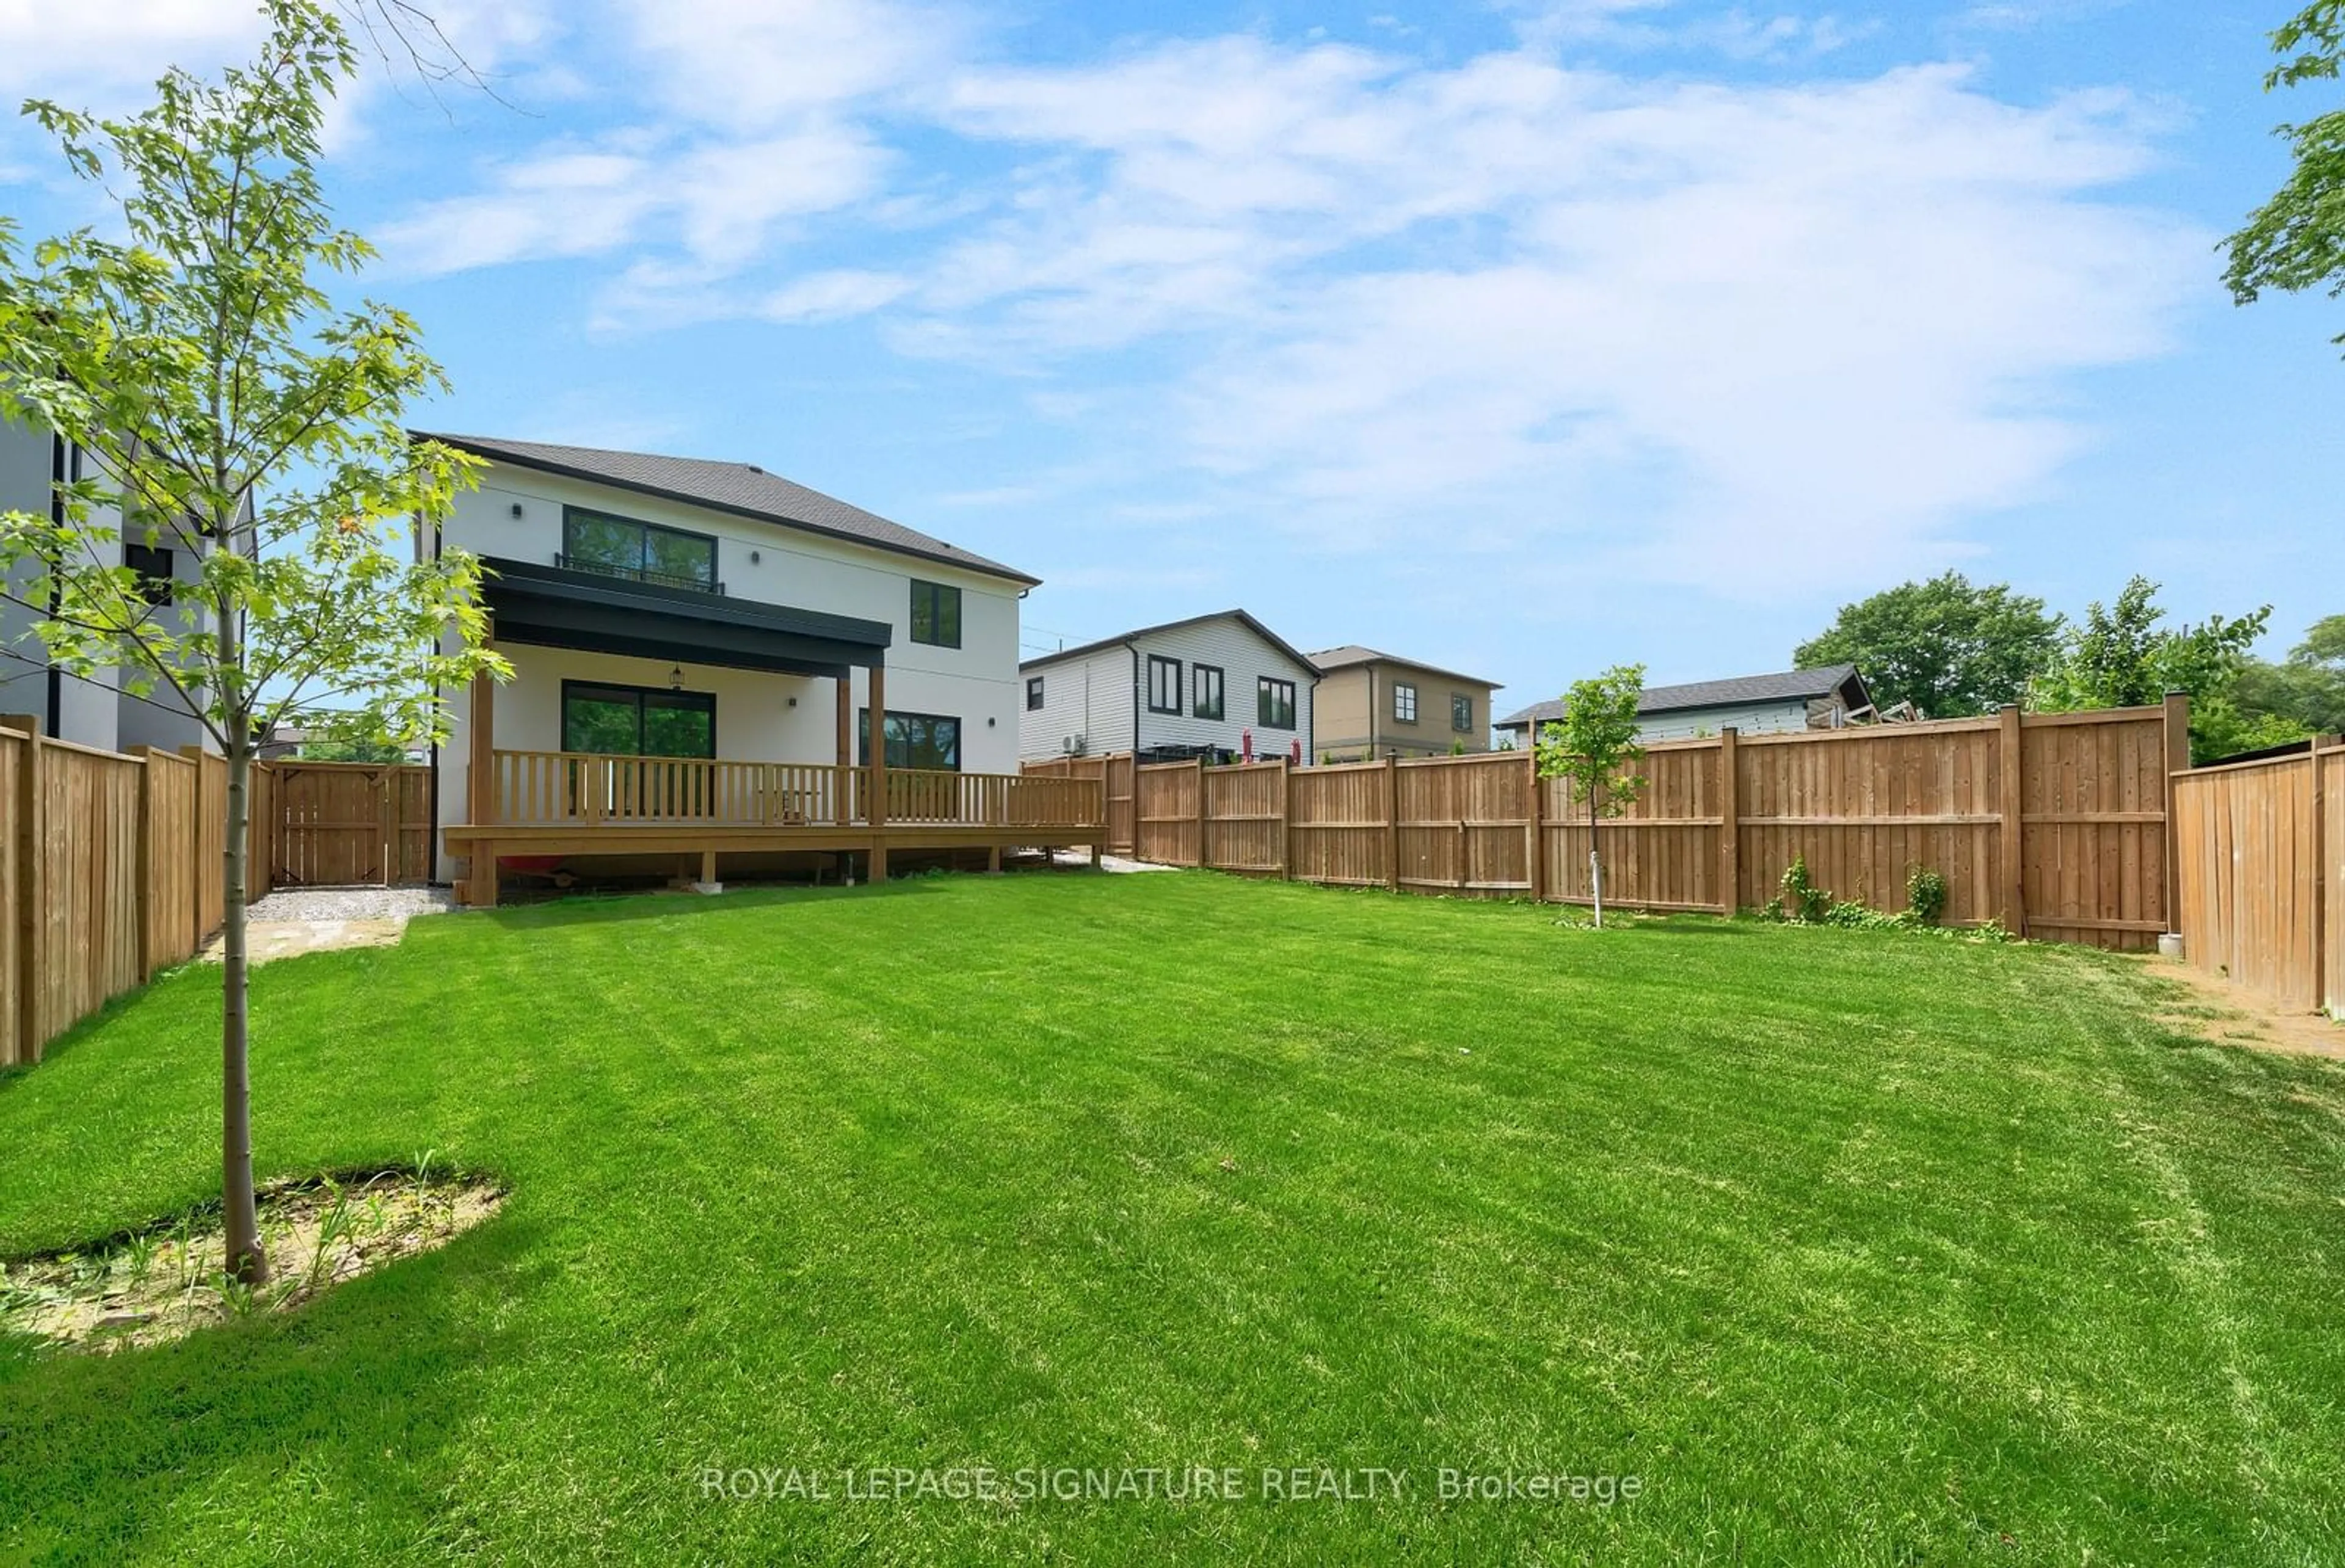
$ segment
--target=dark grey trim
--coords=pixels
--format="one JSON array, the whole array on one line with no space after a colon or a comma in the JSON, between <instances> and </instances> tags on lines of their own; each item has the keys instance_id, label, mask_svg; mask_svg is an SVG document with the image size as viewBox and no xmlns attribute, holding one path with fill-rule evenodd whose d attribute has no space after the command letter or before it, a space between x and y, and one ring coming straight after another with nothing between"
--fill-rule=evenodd
<instances>
[{"instance_id":1,"label":"dark grey trim","mask_svg":"<svg viewBox=\"0 0 2345 1568\"><path fill-rule=\"evenodd\" d=\"M610 652L671 662L838 678L855 667L882 667L893 631L885 623L502 559L484 559L482 597L493 618L498 642Z\"/></svg>"}]
</instances>

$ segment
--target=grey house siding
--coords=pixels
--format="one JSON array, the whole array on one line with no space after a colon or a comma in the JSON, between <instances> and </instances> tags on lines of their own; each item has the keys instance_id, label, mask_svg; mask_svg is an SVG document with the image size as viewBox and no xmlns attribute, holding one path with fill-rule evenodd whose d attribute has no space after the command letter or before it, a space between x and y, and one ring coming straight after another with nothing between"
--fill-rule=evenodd
<instances>
[{"instance_id":1,"label":"grey house siding","mask_svg":"<svg viewBox=\"0 0 2345 1568\"><path fill-rule=\"evenodd\" d=\"M1223 616L1135 637L1064 659L1030 661L1021 671L1020 752L1030 761L1063 755L1067 738L1080 735L1084 754L1147 750L1158 746L1213 746L1238 753L1251 730L1257 757L1288 755L1299 741L1305 762L1313 761L1313 672L1233 617ZM1265 676L1294 683L1296 725L1292 729L1267 729L1257 721L1258 681ZM1179 713L1151 712L1145 700L1150 656L1176 660L1182 668ZM1224 688L1222 720L1195 716L1196 672L1200 665L1220 669ZM1044 707L1024 710L1024 678L1044 680Z\"/></svg>"}]
</instances>

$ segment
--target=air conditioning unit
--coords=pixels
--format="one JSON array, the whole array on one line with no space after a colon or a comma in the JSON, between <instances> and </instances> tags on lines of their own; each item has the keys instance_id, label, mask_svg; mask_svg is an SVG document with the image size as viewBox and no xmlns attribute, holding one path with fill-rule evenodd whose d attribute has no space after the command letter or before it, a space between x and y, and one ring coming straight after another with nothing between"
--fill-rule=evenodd
<instances>
[{"instance_id":1,"label":"air conditioning unit","mask_svg":"<svg viewBox=\"0 0 2345 1568\"><path fill-rule=\"evenodd\" d=\"M1062 754L1069 756L1077 756L1082 754L1085 749L1086 738L1079 733L1062 737Z\"/></svg>"}]
</instances>

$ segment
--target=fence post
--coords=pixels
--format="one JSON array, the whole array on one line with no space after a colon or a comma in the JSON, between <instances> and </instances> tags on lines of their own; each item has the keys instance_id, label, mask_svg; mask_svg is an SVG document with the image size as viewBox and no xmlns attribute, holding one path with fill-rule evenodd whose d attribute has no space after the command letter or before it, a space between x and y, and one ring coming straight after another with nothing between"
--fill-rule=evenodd
<instances>
[{"instance_id":1,"label":"fence post","mask_svg":"<svg viewBox=\"0 0 2345 1568\"><path fill-rule=\"evenodd\" d=\"M1543 832L1543 791L1535 748L1527 753L1528 812L1527 845L1528 859L1527 873L1529 898L1535 902L1544 901L1546 895Z\"/></svg>"},{"instance_id":2,"label":"fence post","mask_svg":"<svg viewBox=\"0 0 2345 1568\"><path fill-rule=\"evenodd\" d=\"M2024 755L2022 713L2017 704L2005 704L2000 711L1999 755L1999 875L2003 902L2002 924L2015 936L2025 935L2024 834Z\"/></svg>"},{"instance_id":3,"label":"fence post","mask_svg":"<svg viewBox=\"0 0 2345 1568\"><path fill-rule=\"evenodd\" d=\"M16 1060L38 1063L44 1044L40 999L47 966L43 939L46 905L42 775L44 739L40 719L31 715L0 716L0 726L17 730L26 737L19 781L19 798L14 804L17 832L19 1009Z\"/></svg>"},{"instance_id":4,"label":"fence post","mask_svg":"<svg viewBox=\"0 0 2345 1568\"><path fill-rule=\"evenodd\" d=\"M1280 811L1279 832L1280 853L1279 874L1282 880L1292 880L1293 843L1292 838L1293 774L1287 760L1280 759Z\"/></svg>"},{"instance_id":5,"label":"fence post","mask_svg":"<svg viewBox=\"0 0 2345 1568\"><path fill-rule=\"evenodd\" d=\"M155 814L153 755L156 748L143 744L135 750L139 762L138 801L135 831L135 903L137 966L142 981L151 980L156 971L153 937L154 871L152 845Z\"/></svg>"},{"instance_id":6,"label":"fence post","mask_svg":"<svg viewBox=\"0 0 2345 1568\"><path fill-rule=\"evenodd\" d=\"M1387 858L1387 890L1397 894L1400 886L1400 826L1396 756L1388 754L1385 761L1385 797Z\"/></svg>"},{"instance_id":7,"label":"fence post","mask_svg":"<svg viewBox=\"0 0 2345 1568\"><path fill-rule=\"evenodd\" d=\"M2168 692L2163 700L2164 764L2162 768L2161 804L2165 815L2164 918L2167 933L2179 932L2181 916L2178 866L2180 855L2179 826L2174 808L2174 775L2191 767L2189 734L2189 695L2182 692ZM2314 782L2318 786L2318 767Z\"/></svg>"},{"instance_id":8,"label":"fence post","mask_svg":"<svg viewBox=\"0 0 2345 1568\"><path fill-rule=\"evenodd\" d=\"M1208 812L1206 799L1206 774L1204 758L1201 756L1195 759L1196 776L1195 786L1196 866L1205 868L1209 864L1207 843Z\"/></svg>"},{"instance_id":9,"label":"fence post","mask_svg":"<svg viewBox=\"0 0 2345 1568\"><path fill-rule=\"evenodd\" d=\"M1735 725L1723 726L1719 736L1719 794L1721 820L1718 871L1722 882L1721 903L1721 914L1731 918L1740 911L1739 731Z\"/></svg>"}]
</instances>

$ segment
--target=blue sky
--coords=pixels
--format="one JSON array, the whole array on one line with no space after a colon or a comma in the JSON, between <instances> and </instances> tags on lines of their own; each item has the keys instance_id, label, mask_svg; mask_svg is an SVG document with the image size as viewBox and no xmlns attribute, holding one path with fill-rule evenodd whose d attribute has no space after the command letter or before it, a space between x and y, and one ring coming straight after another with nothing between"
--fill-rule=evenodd
<instances>
[{"instance_id":1,"label":"blue sky","mask_svg":"<svg viewBox=\"0 0 2345 1568\"><path fill-rule=\"evenodd\" d=\"M2274 605L2274 653L2318 615L2345 611L2338 485L2345 308L2323 299L2229 304L2214 247L2285 170L2270 126L2328 106L2335 96L2265 96L2266 35L2290 5L2084 0L1808 6L1660 0L1248 5L455 0L434 9L504 101L371 76L336 117L330 180L343 216L383 248L365 287L421 316L456 390L418 420L447 429L752 460L1044 577L1026 610L1035 645L1241 603L1304 648L1357 641L1505 681L1504 709L1619 660L1669 681L1775 669L1848 598L1952 565L2076 610L2144 572L2187 616ZM243 5L198 0L0 1L0 92L121 106L167 61L208 66L238 56L255 31ZM0 131L0 205L36 234L90 214L34 135Z\"/></svg>"}]
</instances>

